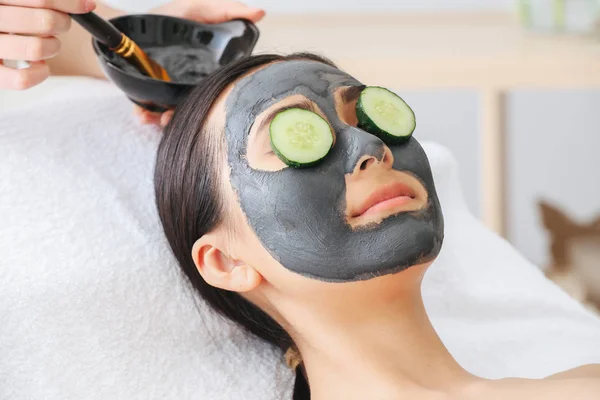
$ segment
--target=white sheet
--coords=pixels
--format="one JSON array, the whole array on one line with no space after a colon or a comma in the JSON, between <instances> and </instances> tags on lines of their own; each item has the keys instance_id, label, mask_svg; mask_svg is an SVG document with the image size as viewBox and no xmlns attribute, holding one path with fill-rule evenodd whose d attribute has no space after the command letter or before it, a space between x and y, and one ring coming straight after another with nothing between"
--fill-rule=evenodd
<instances>
[{"instance_id":1,"label":"white sheet","mask_svg":"<svg viewBox=\"0 0 600 400\"><path fill-rule=\"evenodd\" d=\"M163 239L153 202L152 169L159 132L151 127L139 127L131 114L131 104L117 91L105 85L94 97L81 96L89 90L82 80L55 100L0 115L0 399L78 400L83 399L225 399L266 400L289 399L293 378L278 353L208 311L201 303L196 307ZM428 142L424 146L430 158L446 219L446 241L440 257L425 277L424 292L427 309L440 335L458 361L474 373L491 378L509 376L540 377L585 363L600 362L600 321L547 280L506 243L486 230L467 211L459 190L456 163L443 147ZM80 94L78 98L68 96L70 89Z\"/></svg>"}]
</instances>

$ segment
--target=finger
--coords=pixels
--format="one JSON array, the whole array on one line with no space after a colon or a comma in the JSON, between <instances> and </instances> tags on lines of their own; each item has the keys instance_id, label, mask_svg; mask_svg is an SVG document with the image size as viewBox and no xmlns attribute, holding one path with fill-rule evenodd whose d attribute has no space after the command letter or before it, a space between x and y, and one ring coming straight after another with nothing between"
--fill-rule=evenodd
<instances>
[{"instance_id":1,"label":"finger","mask_svg":"<svg viewBox=\"0 0 600 400\"><path fill-rule=\"evenodd\" d=\"M0 5L17 6L21 7L45 9L49 9L66 13L86 13L94 10L96 6L95 0L0 0Z\"/></svg>"},{"instance_id":2,"label":"finger","mask_svg":"<svg viewBox=\"0 0 600 400\"><path fill-rule=\"evenodd\" d=\"M144 111L142 108L136 105L133 106L134 115L139 119L140 119Z\"/></svg>"},{"instance_id":3,"label":"finger","mask_svg":"<svg viewBox=\"0 0 600 400\"><path fill-rule=\"evenodd\" d=\"M161 113L154 113L144 109L136 105L134 107L134 113L141 124L154 124L158 125L160 123L160 119Z\"/></svg>"},{"instance_id":4,"label":"finger","mask_svg":"<svg viewBox=\"0 0 600 400\"><path fill-rule=\"evenodd\" d=\"M163 129L169 123L173 115L174 111L172 110L168 110L161 115L160 120L160 125Z\"/></svg>"},{"instance_id":5,"label":"finger","mask_svg":"<svg viewBox=\"0 0 600 400\"><path fill-rule=\"evenodd\" d=\"M142 124L153 125L160 125L160 114L156 113L153 113L147 112L142 115L142 119L141 120Z\"/></svg>"},{"instance_id":6,"label":"finger","mask_svg":"<svg viewBox=\"0 0 600 400\"><path fill-rule=\"evenodd\" d=\"M0 58L27 61L37 61L47 59L56 55L60 49L60 41L54 37L49 37L48 38L2 34L0 32Z\"/></svg>"},{"instance_id":7,"label":"finger","mask_svg":"<svg viewBox=\"0 0 600 400\"><path fill-rule=\"evenodd\" d=\"M5 6L0 6L0 31L7 33L36 35L47 36L54 36L68 31L71 25L71 19L69 15L61 12L45 9L37 9L21 7Z\"/></svg>"},{"instance_id":8,"label":"finger","mask_svg":"<svg viewBox=\"0 0 600 400\"><path fill-rule=\"evenodd\" d=\"M250 7L243 3L238 1L227 1L218 3L224 8L223 22L235 19L247 19L253 22L257 22L264 17L265 11L261 9L257 8Z\"/></svg>"},{"instance_id":9,"label":"finger","mask_svg":"<svg viewBox=\"0 0 600 400\"><path fill-rule=\"evenodd\" d=\"M188 18L194 19L200 22L209 23L217 23L226 22L235 19L246 19L255 23L261 20L265 14L264 10L250 7L240 2L227 1L225 2L213 2L196 7L190 5L188 10L189 14Z\"/></svg>"},{"instance_id":10,"label":"finger","mask_svg":"<svg viewBox=\"0 0 600 400\"><path fill-rule=\"evenodd\" d=\"M0 88L5 89L24 90L34 86L44 81L50 74L49 68L44 61L35 61L31 63L30 67L22 69L14 69L0 65Z\"/></svg>"}]
</instances>

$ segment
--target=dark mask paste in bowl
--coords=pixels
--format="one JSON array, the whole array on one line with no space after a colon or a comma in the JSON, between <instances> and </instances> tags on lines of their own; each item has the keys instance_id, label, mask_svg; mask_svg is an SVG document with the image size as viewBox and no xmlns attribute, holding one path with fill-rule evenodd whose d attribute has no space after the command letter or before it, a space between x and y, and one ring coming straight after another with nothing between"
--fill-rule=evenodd
<instances>
[{"instance_id":1,"label":"dark mask paste in bowl","mask_svg":"<svg viewBox=\"0 0 600 400\"><path fill-rule=\"evenodd\" d=\"M218 68L219 64L212 52L206 48L177 45L178 46L145 47L143 50L160 65L165 68L173 82L185 84L193 84L198 82L206 76ZM117 66L130 73L140 75L141 73L133 66L116 54L112 54L111 62Z\"/></svg>"}]
</instances>

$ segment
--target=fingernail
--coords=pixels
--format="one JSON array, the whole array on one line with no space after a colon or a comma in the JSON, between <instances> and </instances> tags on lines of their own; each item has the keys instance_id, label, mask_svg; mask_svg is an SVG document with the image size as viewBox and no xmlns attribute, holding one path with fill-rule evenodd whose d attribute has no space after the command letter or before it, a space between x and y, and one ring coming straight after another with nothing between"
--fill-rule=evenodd
<instances>
[{"instance_id":1,"label":"fingernail","mask_svg":"<svg viewBox=\"0 0 600 400\"><path fill-rule=\"evenodd\" d=\"M96 1L94 0L87 0L85 3L85 8L86 12L89 12L93 11L96 7Z\"/></svg>"}]
</instances>

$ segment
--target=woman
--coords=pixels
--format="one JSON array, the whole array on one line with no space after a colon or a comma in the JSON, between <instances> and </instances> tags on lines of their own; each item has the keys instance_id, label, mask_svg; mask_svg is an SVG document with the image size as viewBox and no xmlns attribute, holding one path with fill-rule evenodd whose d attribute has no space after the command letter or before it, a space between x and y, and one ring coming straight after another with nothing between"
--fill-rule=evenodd
<instances>
[{"instance_id":1,"label":"woman","mask_svg":"<svg viewBox=\"0 0 600 400\"><path fill-rule=\"evenodd\" d=\"M305 53L286 57L271 55L254 56L226 66L205 79L175 111L159 147L155 175L156 199L163 227L174 254L191 283L214 309L285 351L293 367L298 367L295 392L296 399L447 399L565 398L596 399L600 391L599 366L584 366L540 381L523 379L485 380L468 373L453 359L434 330L423 307L420 288L424 273L440 251L443 237L443 219L427 158L414 137L395 145L357 127L356 101L366 87L325 60ZM291 109L306 110L324 120L333 134L333 145L325 157L310 168L297 169L288 166L269 136L275 120Z\"/></svg>"}]
</instances>

